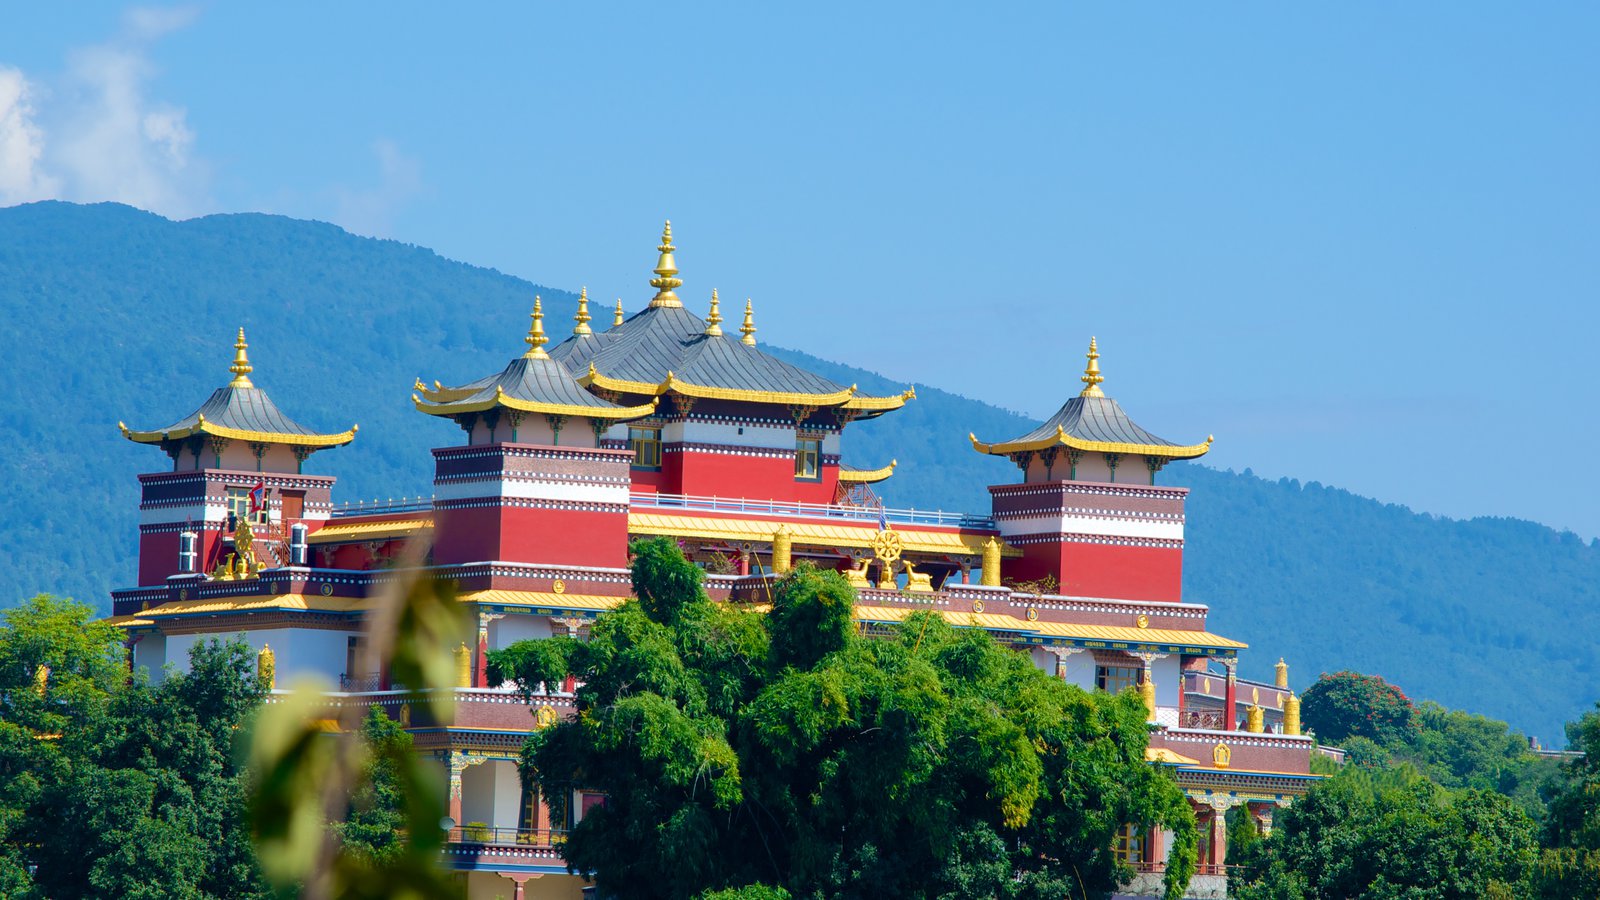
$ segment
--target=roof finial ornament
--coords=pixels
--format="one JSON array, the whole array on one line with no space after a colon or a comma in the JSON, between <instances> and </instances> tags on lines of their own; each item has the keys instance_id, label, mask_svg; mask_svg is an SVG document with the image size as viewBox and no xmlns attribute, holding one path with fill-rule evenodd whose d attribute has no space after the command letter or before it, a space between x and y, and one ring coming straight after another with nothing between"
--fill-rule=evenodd
<instances>
[{"instance_id":1,"label":"roof finial ornament","mask_svg":"<svg viewBox=\"0 0 1600 900\"><path fill-rule=\"evenodd\" d=\"M613 326L621 326L624 322L624 316L622 299L618 296L616 302Z\"/></svg>"},{"instance_id":2,"label":"roof finial ornament","mask_svg":"<svg viewBox=\"0 0 1600 900\"><path fill-rule=\"evenodd\" d=\"M1080 396L1086 398L1101 398L1105 396L1099 386L1105 380L1100 373L1098 362L1100 355L1097 348L1097 339L1092 336L1090 347L1087 354L1088 362L1085 372L1081 379L1086 385Z\"/></svg>"},{"instance_id":3,"label":"roof finial ornament","mask_svg":"<svg viewBox=\"0 0 1600 900\"><path fill-rule=\"evenodd\" d=\"M649 284L659 290L650 303L650 307L663 307L682 308L682 303L674 292L675 288L682 285L682 280L675 277L678 273L673 254L675 249L672 240L670 220L666 220L664 227L662 241L658 248L661 254L654 272L658 277L651 279Z\"/></svg>"},{"instance_id":4,"label":"roof finial ornament","mask_svg":"<svg viewBox=\"0 0 1600 900\"><path fill-rule=\"evenodd\" d=\"M526 343L530 345L530 349L524 354L524 358L535 359L548 359L548 355L542 346L548 342L548 338L544 333L542 322L542 299L536 294L535 302L531 316L532 321L529 333L525 339Z\"/></svg>"},{"instance_id":5,"label":"roof finial ornament","mask_svg":"<svg viewBox=\"0 0 1600 900\"><path fill-rule=\"evenodd\" d=\"M723 336L723 331L719 324L723 321L719 308L719 301L717 289L713 288L710 309L706 322L705 334L709 336Z\"/></svg>"},{"instance_id":6,"label":"roof finial ornament","mask_svg":"<svg viewBox=\"0 0 1600 900\"><path fill-rule=\"evenodd\" d=\"M575 319L576 324L573 331L573 335L588 335L593 333L589 324L591 317L588 311L587 289L585 285L581 289Z\"/></svg>"},{"instance_id":7,"label":"roof finial ornament","mask_svg":"<svg viewBox=\"0 0 1600 900\"><path fill-rule=\"evenodd\" d=\"M753 305L751 300L747 298L743 324L741 328L742 337L741 342L750 346L756 346L756 341L754 335L757 330L753 321Z\"/></svg>"},{"instance_id":8,"label":"roof finial ornament","mask_svg":"<svg viewBox=\"0 0 1600 900\"><path fill-rule=\"evenodd\" d=\"M240 326L235 346L236 354L230 370L235 376L228 386L236 388L250 388L254 385L247 375L254 370L247 357L247 345L244 328Z\"/></svg>"}]
</instances>

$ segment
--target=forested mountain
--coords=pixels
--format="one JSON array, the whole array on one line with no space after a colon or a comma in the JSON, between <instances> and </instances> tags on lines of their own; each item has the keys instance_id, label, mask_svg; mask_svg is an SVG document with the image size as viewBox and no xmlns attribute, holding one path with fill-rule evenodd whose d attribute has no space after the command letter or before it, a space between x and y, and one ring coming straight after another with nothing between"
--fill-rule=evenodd
<instances>
[{"instance_id":1,"label":"forested mountain","mask_svg":"<svg viewBox=\"0 0 1600 900\"><path fill-rule=\"evenodd\" d=\"M409 395L415 378L462 381L494 370L519 351L533 293L542 293L553 334L571 315L576 295L439 257L425 248L357 237L330 225L255 214L214 216L177 223L118 204L83 206L50 202L0 210L0 336L9 384L0 397L0 605L46 590L107 606L106 592L134 578L139 472L163 470L169 463L159 451L122 440L115 424L158 429L190 411L227 380L234 329L248 328L255 381L304 424L327 431L362 425L354 445L312 457L307 471L338 475L341 500L427 494L432 469L428 448L460 439L454 426L414 413ZM1301 688L1322 672L1346 668L1382 674L1418 696L1502 718L1550 743L1600 695L1600 660L1591 637L1600 631L1600 546L1523 520L1442 520L1319 485L1278 481L1186 464L1167 469L1166 482L1191 485L1186 581L1187 598L1213 605L1212 629L1252 643L1242 674L1265 678L1280 654L1289 660ZM972 452L966 434L1016 434L1026 423L1015 413L923 386L906 409L851 429L845 459L861 465L901 464L882 492L894 506L987 510L986 485L1015 477L1007 463ZM793 352L777 351L839 381L876 393L902 387L872 373Z\"/></svg>"}]
</instances>

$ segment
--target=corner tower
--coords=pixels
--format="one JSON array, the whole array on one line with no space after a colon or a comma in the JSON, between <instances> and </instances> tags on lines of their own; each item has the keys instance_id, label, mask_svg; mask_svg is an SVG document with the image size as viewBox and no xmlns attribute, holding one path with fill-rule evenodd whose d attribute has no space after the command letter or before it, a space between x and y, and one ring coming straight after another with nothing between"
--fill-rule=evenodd
<instances>
[{"instance_id":1,"label":"corner tower","mask_svg":"<svg viewBox=\"0 0 1600 900\"><path fill-rule=\"evenodd\" d=\"M630 453L600 446L603 435L613 425L651 415L656 399L627 407L597 397L581 387L566 366L547 352L541 300L536 297L527 342L529 349L500 372L459 387L425 387L419 380L413 399L418 411L454 420L466 434L465 446L435 449L434 562L441 565L493 561L621 567L627 564L629 476ZM578 325L587 331L586 293Z\"/></svg>"},{"instance_id":2,"label":"corner tower","mask_svg":"<svg viewBox=\"0 0 1600 900\"><path fill-rule=\"evenodd\" d=\"M312 532L330 517L333 477L303 474L304 461L314 452L351 443L358 428L332 434L316 433L283 414L263 390L253 385L244 329L239 328L231 371L233 379L193 412L163 430L136 431L119 422L123 436L134 442L158 446L173 460L172 472L139 475L142 490L138 585L162 585L171 576L217 572L229 578L239 570L289 564L289 529L300 523Z\"/></svg>"},{"instance_id":3,"label":"corner tower","mask_svg":"<svg viewBox=\"0 0 1600 900\"><path fill-rule=\"evenodd\" d=\"M1004 540L1023 551L1022 558L1007 561L1003 575L1014 581L1055 580L1059 594L1143 601L1180 602L1185 488L1155 486L1156 473L1170 461L1196 458L1208 452L1212 439L1193 445L1177 445L1140 428L1102 388L1097 342L1091 338L1083 390L1037 428L1012 440L987 444L970 435L977 452L1010 458L1022 471L1022 483L990 486L993 514Z\"/></svg>"}]
</instances>

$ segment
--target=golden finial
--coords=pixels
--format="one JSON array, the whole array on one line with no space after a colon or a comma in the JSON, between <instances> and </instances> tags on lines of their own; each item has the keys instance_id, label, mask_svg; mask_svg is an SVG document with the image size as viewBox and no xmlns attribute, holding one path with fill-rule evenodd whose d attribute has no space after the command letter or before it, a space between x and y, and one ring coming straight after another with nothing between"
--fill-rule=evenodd
<instances>
[{"instance_id":1,"label":"golden finial","mask_svg":"<svg viewBox=\"0 0 1600 900\"><path fill-rule=\"evenodd\" d=\"M1100 373L1098 362L1099 356L1096 338L1092 337L1090 347L1087 354L1088 362L1085 372L1081 379L1086 385L1080 396L1086 398L1101 398L1105 396L1099 386L1105 380Z\"/></svg>"},{"instance_id":2,"label":"golden finial","mask_svg":"<svg viewBox=\"0 0 1600 900\"><path fill-rule=\"evenodd\" d=\"M717 289L713 288L710 309L706 322L705 334L709 336L723 336L723 331L719 324L723 320L719 308L719 301Z\"/></svg>"},{"instance_id":3,"label":"golden finial","mask_svg":"<svg viewBox=\"0 0 1600 900\"><path fill-rule=\"evenodd\" d=\"M576 324L573 331L574 335L586 335L593 333L588 323L592 319L587 308L587 291L586 286L581 289L575 318Z\"/></svg>"},{"instance_id":4,"label":"golden finial","mask_svg":"<svg viewBox=\"0 0 1600 900\"><path fill-rule=\"evenodd\" d=\"M622 325L624 321L623 304L620 296L616 301L613 326L618 326Z\"/></svg>"},{"instance_id":5,"label":"golden finial","mask_svg":"<svg viewBox=\"0 0 1600 900\"><path fill-rule=\"evenodd\" d=\"M240 327L235 345L236 355L230 370L235 376L228 386L238 388L252 388L253 384L247 375L254 370L247 357L247 345L244 328Z\"/></svg>"},{"instance_id":6,"label":"golden finial","mask_svg":"<svg viewBox=\"0 0 1600 900\"><path fill-rule=\"evenodd\" d=\"M751 346L756 346L756 341L754 335L757 330L753 321L753 305L751 300L747 298L743 324L741 328L742 343Z\"/></svg>"},{"instance_id":7,"label":"golden finial","mask_svg":"<svg viewBox=\"0 0 1600 900\"><path fill-rule=\"evenodd\" d=\"M658 248L661 254L654 272L658 277L651 279L648 284L659 289L649 306L681 308L682 303L674 292L675 288L682 285L682 280L675 277L678 272L673 256L674 248L672 241L670 220L666 220L664 227L662 241Z\"/></svg>"},{"instance_id":8,"label":"golden finial","mask_svg":"<svg viewBox=\"0 0 1600 900\"><path fill-rule=\"evenodd\" d=\"M534 359L547 359L548 355L543 349L543 345L547 343L548 339L544 333L542 325L542 302L540 297L536 295L534 308L531 314L532 322L528 336L525 338L525 342L530 345L530 349L524 354L525 358Z\"/></svg>"}]
</instances>

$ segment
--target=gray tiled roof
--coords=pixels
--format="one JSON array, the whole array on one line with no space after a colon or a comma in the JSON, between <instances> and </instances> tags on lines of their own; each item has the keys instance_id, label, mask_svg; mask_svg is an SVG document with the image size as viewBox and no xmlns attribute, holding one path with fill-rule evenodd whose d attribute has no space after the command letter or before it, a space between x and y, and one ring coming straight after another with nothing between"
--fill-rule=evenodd
<instances>
[{"instance_id":1,"label":"gray tiled roof","mask_svg":"<svg viewBox=\"0 0 1600 900\"><path fill-rule=\"evenodd\" d=\"M708 336L703 319L681 307L648 307L613 328L594 335L572 336L550 350L552 356L565 362L575 372L586 372L591 362L600 374L614 379L653 384L663 382L669 372L688 384L743 390L832 395L846 387L778 359L732 335Z\"/></svg>"},{"instance_id":2,"label":"gray tiled roof","mask_svg":"<svg viewBox=\"0 0 1600 900\"><path fill-rule=\"evenodd\" d=\"M476 387L476 391L470 395L443 405L467 404L495 398L498 390L515 399L535 403L585 407L601 410L613 410L621 408L596 396L577 384L573 375L563 363L553 358L537 359L519 356L510 362L504 370L461 388Z\"/></svg>"},{"instance_id":3,"label":"gray tiled roof","mask_svg":"<svg viewBox=\"0 0 1600 900\"><path fill-rule=\"evenodd\" d=\"M1009 444L1030 442L1056 437L1058 427L1068 435L1082 440L1155 446L1180 446L1176 443L1153 435L1133 422L1114 399L1101 397L1080 397L1070 398L1054 415L1038 427L1019 437L1001 443Z\"/></svg>"},{"instance_id":4,"label":"gray tiled roof","mask_svg":"<svg viewBox=\"0 0 1600 900\"><path fill-rule=\"evenodd\" d=\"M301 425L282 413L262 389L254 387L240 387L231 385L217 389L203 405L176 423L161 430L167 433L194 429L202 415L208 424L232 429L285 435L314 436L320 434Z\"/></svg>"}]
</instances>

